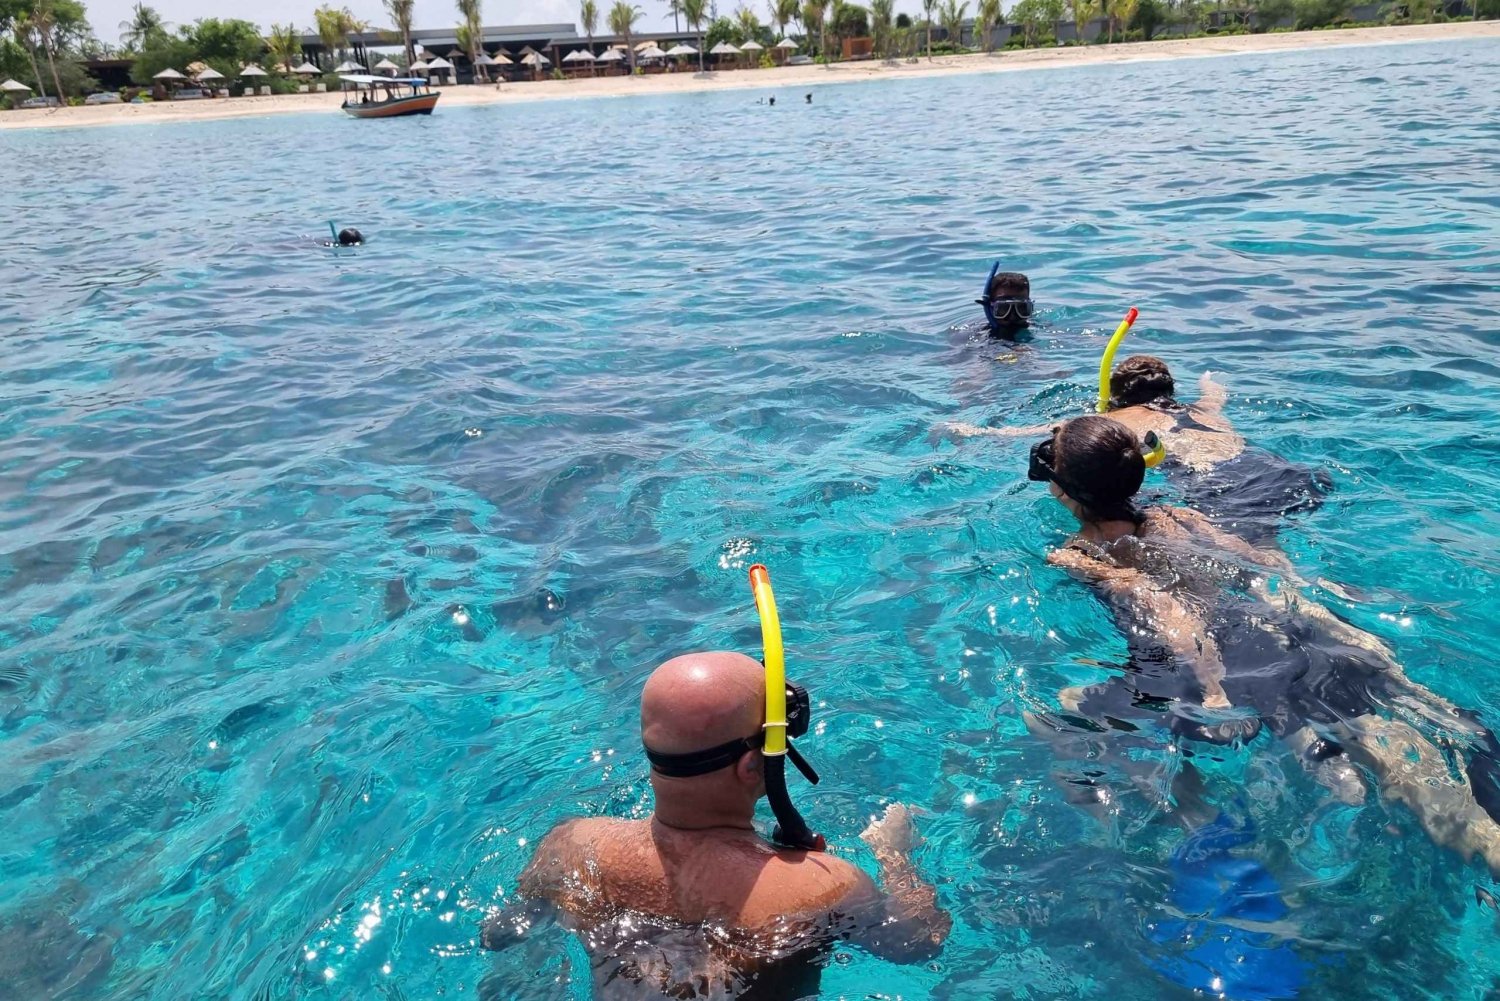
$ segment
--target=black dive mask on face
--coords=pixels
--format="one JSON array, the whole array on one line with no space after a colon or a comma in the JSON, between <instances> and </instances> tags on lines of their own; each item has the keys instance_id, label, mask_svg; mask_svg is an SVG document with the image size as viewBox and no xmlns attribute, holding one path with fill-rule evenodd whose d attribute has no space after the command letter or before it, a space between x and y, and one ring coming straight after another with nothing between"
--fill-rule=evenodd
<instances>
[{"instance_id":1,"label":"black dive mask on face","mask_svg":"<svg viewBox=\"0 0 1500 1001\"><path fill-rule=\"evenodd\" d=\"M654 771L667 777L688 778L707 774L734 765L745 752L761 749L764 741L763 730L752 735L734 740L707 749L677 754L667 754L645 747L645 753ZM811 718L810 697L805 687L786 682L787 736L793 739L802 737L808 732ZM817 774L795 749L789 746L788 753L796 767L815 785L819 780Z\"/></svg>"}]
</instances>

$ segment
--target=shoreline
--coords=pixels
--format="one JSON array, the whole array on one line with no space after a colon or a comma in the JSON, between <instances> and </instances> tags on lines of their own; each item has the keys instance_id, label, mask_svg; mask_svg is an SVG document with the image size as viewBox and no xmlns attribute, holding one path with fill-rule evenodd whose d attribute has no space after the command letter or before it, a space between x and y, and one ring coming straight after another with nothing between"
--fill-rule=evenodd
<instances>
[{"instance_id":1,"label":"shoreline","mask_svg":"<svg viewBox=\"0 0 1500 1001\"><path fill-rule=\"evenodd\" d=\"M1492 38L1500 39L1500 20L1438 24L1305 31L1008 51L939 57L929 62L891 64L873 61L712 72L703 75L687 72L636 77L622 76L508 83L500 90L487 86L442 87L442 107L524 103L540 101L809 86L1081 66L1118 64L1298 50ZM0 112L0 130L146 125L292 114L337 113L342 99L338 92L135 105L114 105Z\"/></svg>"}]
</instances>

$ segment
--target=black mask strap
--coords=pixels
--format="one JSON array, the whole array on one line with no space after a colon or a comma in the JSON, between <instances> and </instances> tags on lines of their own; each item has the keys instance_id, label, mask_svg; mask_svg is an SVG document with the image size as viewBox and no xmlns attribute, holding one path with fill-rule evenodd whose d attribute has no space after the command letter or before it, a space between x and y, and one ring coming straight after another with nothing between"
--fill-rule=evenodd
<instances>
[{"instance_id":1,"label":"black mask strap","mask_svg":"<svg viewBox=\"0 0 1500 1001\"><path fill-rule=\"evenodd\" d=\"M752 736L738 739L704 750L674 754L655 751L648 747L643 748L653 770L667 777L689 778L707 774L733 765L744 753L762 748L764 739L763 733L759 732Z\"/></svg>"}]
</instances>

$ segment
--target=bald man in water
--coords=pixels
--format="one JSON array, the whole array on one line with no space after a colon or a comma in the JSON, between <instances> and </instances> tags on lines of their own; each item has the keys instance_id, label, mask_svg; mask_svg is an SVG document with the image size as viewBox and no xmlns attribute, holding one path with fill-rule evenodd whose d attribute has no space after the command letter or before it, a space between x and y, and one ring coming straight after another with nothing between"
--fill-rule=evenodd
<instances>
[{"instance_id":1,"label":"bald man in water","mask_svg":"<svg viewBox=\"0 0 1500 1001\"><path fill-rule=\"evenodd\" d=\"M592 959L595 997L800 997L817 992L821 956L835 940L849 940L882 957L909 962L929 958L941 947L952 923L937 905L934 888L919 877L909 857L916 840L909 811L895 805L861 835L876 853L887 895L861 869L831 854L779 848L763 840L752 826L755 804L765 793L762 753L748 749L729 765L691 778L668 777L652 769L655 813L646 821L594 817L563 822L546 836L520 878L520 894L532 903L529 913L503 912L483 927L484 946L499 950L524 935L543 905L579 934ZM766 688L761 663L739 653L709 652L680 656L661 665L646 682L641 705L642 742L655 753L678 754L701 751L762 732Z\"/></svg>"}]
</instances>

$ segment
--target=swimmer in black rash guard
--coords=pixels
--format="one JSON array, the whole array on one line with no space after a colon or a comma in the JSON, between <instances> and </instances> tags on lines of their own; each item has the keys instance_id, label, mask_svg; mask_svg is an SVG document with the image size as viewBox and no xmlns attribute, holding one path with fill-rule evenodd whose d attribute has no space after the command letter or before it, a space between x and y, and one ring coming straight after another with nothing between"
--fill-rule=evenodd
<instances>
[{"instance_id":1,"label":"swimmer in black rash guard","mask_svg":"<svg viewBox=\"0 0 1500 1001\"><path fill-rule=\"evenodd\" d=\"M1130 643L1132 658L1125 674L1104 683L1061 693L1063 709L1105 727L1135 729L1153 717L1185 736L1219 743L1251 738L1262 724L1294 750L1314 778L1348 803L1362 802L1367 795L1361 767L1380 781L1383 796L1408 805L1432 840L1468 859L1477 854L1500 875L1500 742L1476 717L1409 679L1381 640L1344 622L1285 583L1272 586L1288 569L1284 556L1259 550L1194 512L1160 505L1138 508L1132 503L1145 475L1141 443L1127 427L1109 418L1089 415L1063 424L1032 448L1028 478L1047 483L1052 494L1079 519L1079 532L1047 560L1091 584L1113 612Z\"/></svg>"},{"instance_id":2,"label":"swimmer in black rash guard","mask_svg":"<svg viewBox=\"0 0 1500 1001\"><path fill-rule=\"evenodd\" d=\"M1166 446L1168 458L1163 468L1180 487L1184 504L1209 516L1215 523L1256 544L1273 540L1283 516L1316 509L1332 485L1327 473L1293 463L1246 443L1222 413L1228 394L1207 372L1199 379L1200 397L1194 404L1182 404L1175 398L1175 382L1166 364L1153 356L1137 355L1122 361L1111 374L1109 416L1141 437L1154 432ZM1018 437L1044 433L1050 425L1010 428L982 428L967 424L950 424L948 429L962 436Z\"/></svg>"}]
</instances>

